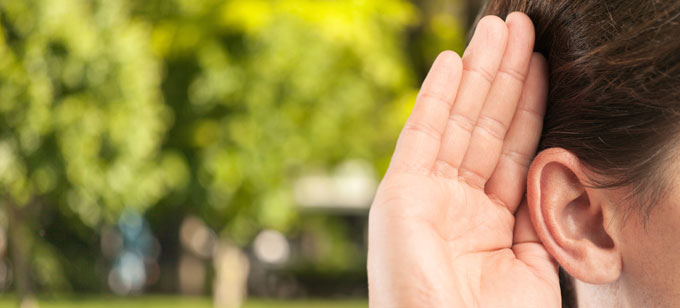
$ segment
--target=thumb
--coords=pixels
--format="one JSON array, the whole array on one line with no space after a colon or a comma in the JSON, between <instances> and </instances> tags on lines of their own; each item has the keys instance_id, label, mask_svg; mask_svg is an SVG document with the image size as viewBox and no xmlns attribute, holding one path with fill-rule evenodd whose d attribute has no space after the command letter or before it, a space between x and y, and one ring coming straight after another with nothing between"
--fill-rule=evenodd
<instances>
[{"instance_id":1,"label":"thumb","mask_svg":"<svg viewBox=\"0 0 680 308\"><path fill-rule=\"evenodd\" d=\"M530 219L529 209L525 198L521 203L515 217L515 225L513 237L513 244L512 249L517 259L524 263L533 270L536 275L559 289L558 269L558 265L554 258L550 255L543 245L534 229Z\"/></svg>"}]
</instances>

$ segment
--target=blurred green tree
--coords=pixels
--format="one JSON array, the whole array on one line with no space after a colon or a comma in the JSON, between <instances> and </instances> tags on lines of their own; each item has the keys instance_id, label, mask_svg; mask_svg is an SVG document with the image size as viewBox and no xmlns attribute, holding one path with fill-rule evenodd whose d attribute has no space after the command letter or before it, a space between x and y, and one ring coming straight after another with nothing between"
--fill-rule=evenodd
<instances>
[{"instance_id":1,"label":"blurred green tree","mask_svg":"<svg viewBox=\"0 0 680 308\"><path fill-rule=\"evenodd\" d=\"M197 214L226 238L245 247L262 228L272 228L290 234L313 231L321 249L313 260L314 269L364 271L364 252L353 243L338 217L301 216L294 203L290 186L297 177L310 169L329 169L349 158L359 158L371 162L379 175L386 169L397 135L413 104L421 74L442 49L462 50L464 31L455 16L455 5L441 11L442 1L409 2L404 0L340 1L281 0L277 1L207 0L158 0L134 3L135 14L153 25L153 50L164 63L163 95L175 114L175 120L163 149L183 153L191 172L190 183L183 193L173 195L157 205L155 213L166 211L165 217L182 214Z\"/></svg>"},{"instance_id":2,"label":"blurred green tree","mask_svg":"<svg viewBox=\"0 0 680 308\"><path fill-rule=\"evenodd\" d=\"M58 266L49 260L50 245L38 238L35 218L42 206L56 206L80 218L82 222L96 230L101 223L113 221L123 208L133 208L140 211L153 204L171 188L182 184L187 172L180 157L169 152L160 154L159 146L171 121L171 114L163 102L160 90L160 64L150 51L150 28L143 20L131 19L126 0L0 0L0 151L0 201L7 217L16 289L21 299L28 295L34 286L31 277L48 284L63 279Z\"/></svg>"},{"instance_id":3,"label":"blurred green tree","mask_svg":"<svg viewBox=\"0 0 680 308\"><path fill-rule=\"evenodd\" d=\"M330 169L351 157L371 162L379 176L385 171L399 131L415 101L418 85L432 60L442 48L462 52L464 28L456 17L460 8L448 1L366 0L321 1L299 0L0 0L0 203L8 218L17 291L22 295L30 293L32 276L48 288L67 285L53 256L58 249L36 236L41 208L49 207L74 217L97 234L101 225L113 222L124 207L142 212L149 208L175 218L157 223L177 222L183 214L196 214L239 245L247 245L258 231L267 227L290 233L311 229L325 245L316 267L342 270L353 267L363 270L364 255L350 246L341 221L329 216L302 221L292 198L291 183L310 169Z\"/></svg>"},{"instance_id":4,"label":"blurred green tree","mask_svg":"<svg viewBox=\"0 0 680 308\"><path fill-rule=\"evenodd\" d=\"M310 168L329 168L348 158L358 158L373 162L379 171L385 169L400 127L408 114L416 93L416 87L405 46L408 28L418 22L417 8L405 0L349 1L249 1L185 0L165 1L137 2L135 12L153 24L152 48L165 64L163 87L165 100L175 112L175 122L164 145L165 149L183 153L191 171L190 185L184 195L168 202L187 205L181 207L200 216L231 240L245 246L261 228L271 228L286 232L296 227L299 219L291 192L291 182L302 172Z\"/></svg>"}]
</instances>

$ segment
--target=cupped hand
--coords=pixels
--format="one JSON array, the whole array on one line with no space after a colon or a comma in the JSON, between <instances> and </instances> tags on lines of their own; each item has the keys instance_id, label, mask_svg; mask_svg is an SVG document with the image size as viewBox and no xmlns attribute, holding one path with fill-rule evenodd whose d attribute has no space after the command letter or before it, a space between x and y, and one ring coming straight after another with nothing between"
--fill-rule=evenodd
<instances>
[{"instance_id":1,"label":"cupped hand","mask_svg":"<svg viewBox=\"0 0 680 308\"><path fill-rule=\"evenodd\" d=\"M462 58L450 51L441 53L435 61L423 84L412 112L401 133L388 170L380 185L370 211L368 266L370 306L375 307L559 307L561 302L556 263L547 252L534 232L524 199L527 171L536 150L541 131L547 93L547 63L541 55L533 53L534 29L530 20L525 14L514 12L504 21L497 17L487 16L480 20L473 37Z\"/></svg>"}]
</instances>

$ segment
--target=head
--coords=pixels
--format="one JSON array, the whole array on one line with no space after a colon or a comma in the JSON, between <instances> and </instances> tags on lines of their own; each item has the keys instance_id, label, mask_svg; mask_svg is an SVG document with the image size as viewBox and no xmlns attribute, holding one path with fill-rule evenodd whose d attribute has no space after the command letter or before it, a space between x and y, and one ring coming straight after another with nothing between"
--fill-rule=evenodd
<instances>
[{"instance_id":1,"label":"head","mask_svg":"<svg viewBox=\"0 0 680 308\"><path fill-rule=\"evenodd\" d=\"M577 302L597 306L618 304L635 306L680 306L680 1L639 0L489 0L481 15L497 15L503 18L512 11L522 11L531 17L536 29L535 49L547 58L550 71L548 104L539 151L530 168L527 186L527 197L534 226L542 242L564 270L571 276Z\"/></svg>"}]
</instances>

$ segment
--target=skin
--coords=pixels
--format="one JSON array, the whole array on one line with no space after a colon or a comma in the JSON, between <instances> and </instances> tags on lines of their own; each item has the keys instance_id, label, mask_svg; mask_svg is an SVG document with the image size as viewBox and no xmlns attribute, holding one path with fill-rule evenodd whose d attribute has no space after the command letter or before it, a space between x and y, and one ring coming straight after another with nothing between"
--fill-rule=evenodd
<instances>
[{"instance_id":1,"label":"skin","mask_svg":"<svg viewBox=\"0 0 680 308\"><path fill-rule=\"evenodd\" d=\"M371 307L454 307L458 306L515 307L557 307L561 304L556 264L536 236L522 201L528 169L540 136L547 86L546 61L541 55L532 54L534 35L533 26L526 14L512 13L504 21L491 15L481 19L469 46L461 59L454 52L443 52L435 61L423 84L412 113L400 135L390 166L379 187L370 212L368 266L370 301Z\"/></svg>"},{"instance_id":2,"label":"skin","mask_svg":"<svg viewBox=\"0 0 680 308\"><path fill-rule=\"evenodd\" d=\"M576 280L575 284L578 295L579 307L680 307L680 265L677 261L680 251L678 224L680 220L680 208L677 200L680 200L680 191L676 185L675 189L669 192L656 206L650 213L649 219L645 224L641 215L630 215L625 219L619 215L614 215L613 224L607 231L615 245L614 254L622 260L623 267L614 280L610 283L590 284ZM621 207L621 203L606 201L619 200L626 193L625 189L602 192L607 209L612 214L618 213L616 207Z\"/></svg>"},{"instance_id":3,"label":"skin","mask_svg":"<svg viewBox=\"0 0 680 308\"><path fill-rule=\"evenodd\" d=\"M490 15L481 19L474 35L462 58L450 51L440 53L422 85L413 110L401 133L390 165L378 189L369 216L369 243L368 260L369 302L371 307L562 307L557 270L558 264L574 278L579 307L680 307L680 267L676 260L680 253L680 232L677 227L680 220L680 187L674 187L654 208L646 225L641 215L622 215L632 204L625 197L630 188L595 189L588 182L594 175L575 155L561 148L551 148L536 154L547 96L547 63L540 54L532 53L534 37L533 25L525 14L513 12L504 20ZM667 168L674 175L679 170Z\"/></svg>"}]
</instances>

